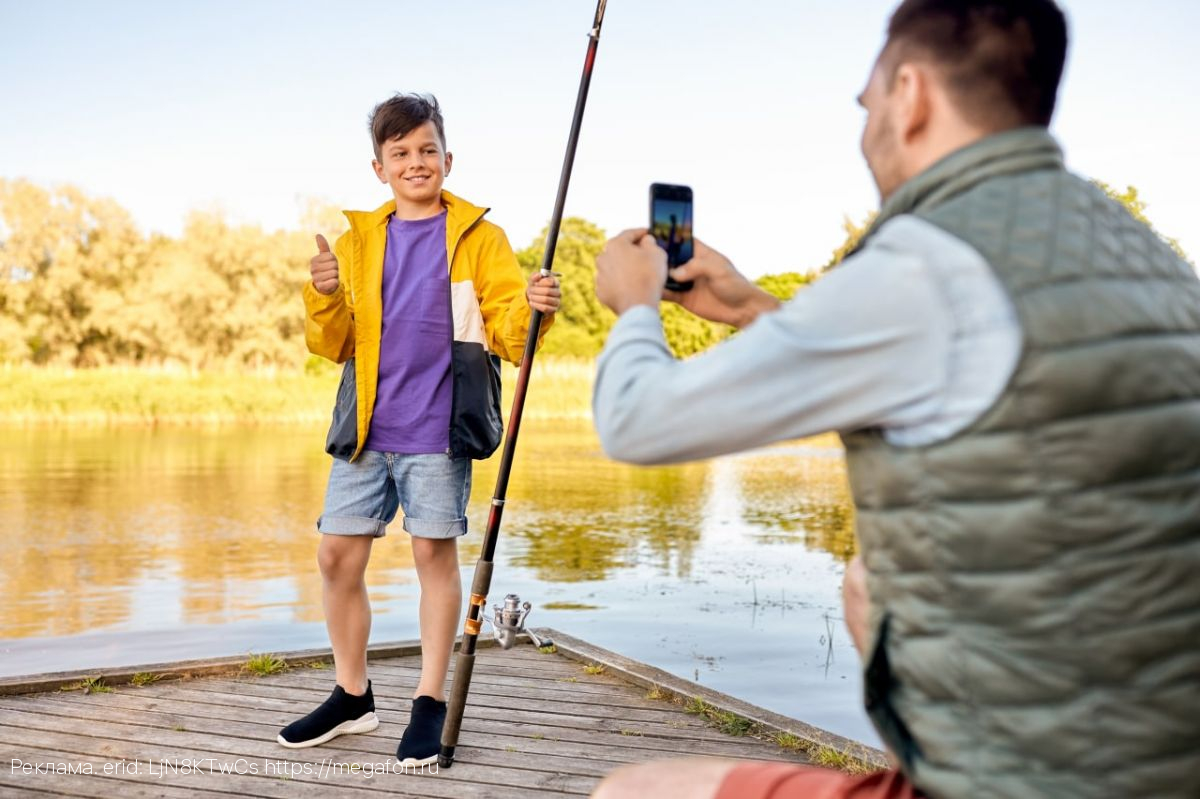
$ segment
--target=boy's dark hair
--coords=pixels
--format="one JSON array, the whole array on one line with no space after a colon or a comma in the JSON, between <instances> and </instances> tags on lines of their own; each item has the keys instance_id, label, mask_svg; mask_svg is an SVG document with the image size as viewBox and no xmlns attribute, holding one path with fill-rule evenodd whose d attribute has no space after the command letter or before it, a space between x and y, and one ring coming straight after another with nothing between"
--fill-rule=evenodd
<instances>
[{"instance_id":1,"label":"boy's dark hair","mask_svg":"<svg viewBox=\"0 0 1200 799\"><path fill-rule=\"evenodd\" d=\"M1048 126L1053 113L1067 49L1067 27L1064 15L1054 0L904 0L892 15L888 27L888 38L881 61L894 71L902 61L927 60L937 65L952 95L953 102L968 121L995 130L1025 125Z\"/></svg>"},{"instance_id":2,"label":"boy's dark hair","mask_svg":"<svg viewBox=\"0 0 1200 799\"><path fill-rule=\"evenodd\" d=\"M433 95L409 94L399 93L375 106L370 116L369 125L376 159L381 159L381 149L384 143L393 138L402 137L426 122L433 121L444 151L446 147L443 118L437 99Z\"/></svg>"}]
</instances>

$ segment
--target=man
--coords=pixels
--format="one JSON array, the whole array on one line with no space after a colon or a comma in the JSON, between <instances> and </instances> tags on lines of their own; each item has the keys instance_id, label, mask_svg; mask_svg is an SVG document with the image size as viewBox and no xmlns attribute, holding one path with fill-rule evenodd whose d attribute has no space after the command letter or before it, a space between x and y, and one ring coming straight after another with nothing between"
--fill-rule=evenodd
<instances>
[{"instance_id":1,"label":"man","mask_svg":"<svg viewBox=\"0 0 1200 799\"><path fill-rule=\"evenodd\" d=\"M843 797L1200 796L1200 284L1194 271L1154 234L1087 182L1064 171L1061 149L1047 131L1066 53L1066 22L1053 0L905 0L890 18L887 41L859 100L868 113L861 146L882 198L881 212L856 253L785 306L751 285L721 255L697 242L695 259L671 273L696 285L688 294L663 293L665 257L643 230L628 231L610 241L597 262L597 295L620 315L601 357L595 393L595 423L607 453L640 464L702 458L828 430L840 431L846 448L861 554L847 569L844 594L848 626L863 658L866 708L899 768L863 779L812 768L697 760L623 768L603 783L596 796ZM656 306L664 296L701 316L745 329L706 354L678 363L665 346Z\"/></svg>"}]
</instances>

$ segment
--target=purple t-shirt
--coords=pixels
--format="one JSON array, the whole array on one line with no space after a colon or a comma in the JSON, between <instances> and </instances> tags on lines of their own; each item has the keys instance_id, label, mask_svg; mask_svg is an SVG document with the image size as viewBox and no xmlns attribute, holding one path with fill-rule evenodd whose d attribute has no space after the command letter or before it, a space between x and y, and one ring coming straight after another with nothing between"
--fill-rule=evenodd
<instances>
[{"instance_id":1,"label":"purple t-shirt","mask_svg":"<svg viewBox=\"0 0 1200 799\"><path fill-rule=\"evenodd\" d=\"M377 451L410 454L444 453L449 449L449 429L452 399L451 364L452 325L446 243L446 213L420 220L389 219L382 282L382 328L377 390L370 426L364 448Z\"/></svg>"}]
</instances>

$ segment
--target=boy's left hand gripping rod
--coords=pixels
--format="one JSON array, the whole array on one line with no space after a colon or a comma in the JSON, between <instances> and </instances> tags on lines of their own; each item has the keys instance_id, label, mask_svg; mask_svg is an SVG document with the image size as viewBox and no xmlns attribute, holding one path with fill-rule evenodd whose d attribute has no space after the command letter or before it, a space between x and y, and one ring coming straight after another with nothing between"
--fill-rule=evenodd
<instances>
[{"instance_id":1,"label":"boy's left hand gripping rod","mask_svg":"<svg viewBox=\"0 0 1200 799\"><path fill-rule=\"evenodd\" d=\"M533 309L523 356L518 374L502 457L480 557L476 566L451 691L438 760L439 767L450 767L453 762L475 659L476 642L480 631L491 581L494 555L527 388L543 315L541 311ZM598 0L591 31L554 208L547 235L541 271L543 275L552 274L553 261L582 120L607 0Z\"/></svg>"}]
</instances>

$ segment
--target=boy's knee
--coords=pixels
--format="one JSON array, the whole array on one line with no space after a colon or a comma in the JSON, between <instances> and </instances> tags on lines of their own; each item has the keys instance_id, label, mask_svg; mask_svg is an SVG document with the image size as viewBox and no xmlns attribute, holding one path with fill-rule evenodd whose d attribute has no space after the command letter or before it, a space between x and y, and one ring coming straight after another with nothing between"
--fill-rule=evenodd
<instances>
[{"instance_id":1,"label":"boy's knee","mask_svg":"<svg viewBox=\"0 0 1200 799\"><path fill-rule=\"evenodd\" d=\"M323 537L317 553L318 566L323 577L329 580L339 581L360 578L364 572L371 541L357 537L327 535Z\"/></svg>"},{"instance_id":2,"label":"boy's knee","mask_svg":"<svg viewBox=\"0 0 1200 799\"><path fill-rule=\"evenodd\" d=\"M412 537L412 548L414 559L418 565L453 565L457 570L457 539L436 539Z\"/></svg>"}]
</instances>

